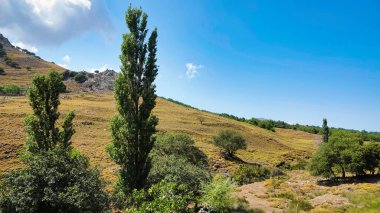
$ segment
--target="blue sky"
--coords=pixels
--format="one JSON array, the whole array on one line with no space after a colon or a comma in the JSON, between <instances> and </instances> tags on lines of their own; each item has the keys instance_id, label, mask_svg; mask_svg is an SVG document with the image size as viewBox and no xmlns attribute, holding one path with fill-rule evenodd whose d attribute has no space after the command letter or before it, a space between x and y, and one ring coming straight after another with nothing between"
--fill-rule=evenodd
<instances>
[{"instance_id":1,"label":"blue sky","mask_svg":"<svg viewBox=\"0 0 380 213\"><path fill-rule=\"evenodd\" d=\"M155 1L141 0L135 1L115 0L111 1L67 0L52 0L53 4L47 5L36 0L29 0L29 3L16 3L10 0L0 0L1 5L6 5L0 12L0 31L12 41L37 50L37 54L46 59L67 66L73 70L87 70L105 68L119 69L119 60L121 37L127 30L124 18L125 11L130 3L134 6L140 6L149 16L149 28L157 27L159 35L158 52L159 75L156 82L158 95L175 99L199 108L215 112L224 112L239 116L265 118L303 124L320 125L325 116L331 126L376 131L380 130L380 1L245 1L201 0L183 1L167 0ZM7 15L7 11L19 10L19 14L27 14L25 19L15 16ZM29 26L27 32L23 27L16 28L17 24ZM29 17L34 14L33 22L28 23Z\"/></svg>"}]
</instances>

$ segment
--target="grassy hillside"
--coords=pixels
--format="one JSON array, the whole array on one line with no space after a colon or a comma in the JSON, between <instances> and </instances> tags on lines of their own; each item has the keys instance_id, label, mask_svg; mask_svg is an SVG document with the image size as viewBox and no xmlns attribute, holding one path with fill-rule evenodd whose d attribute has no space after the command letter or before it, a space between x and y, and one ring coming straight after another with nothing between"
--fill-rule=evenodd
<instances>
[{"instance_id":1,"label":"grassy hillside","mask_svg":"<svg viewBox=\"0 0 380 213\"><path fill-rule=\"evenodd\" d=\"M32 77L35 73L46 73L51 70L55 70L61 72L63 72L65 69L53 63L45 61L29 54L25 53L11 45L7 39L0 34L0 42L3 46L7 56L0 57L0 67L5 70L5 75L0 75L0 85L8 84L10 83L18 85L24 87L30 84ZM10 66L6 64L5 57L8 57L11 61L15 62L19 65L20 69L15 68Z\"/></svg>"},{"instance_id":2,"label":"grassy hillside","mask_svg":"<svg viewBox=\"0 0 380 213\"><path fill-rule=\"evenodd\" d=\"M273 132L244 123L179 105L159 98L154 112L160 119L158 127L159 131L180 132L191 135L197 144L211 159L210 166L222 172L236 168L237 162L226 161L220 157L219 150L212 143L212 138L220 129L233 129L241 132L247 140L248 148L243 151L238 151L237 156L245 162L273 165L285 160L290 162L298 158L309 157L316 148L316 143L320 140L319 136L299 131L279 129ZM75 93L62 95L60 109L64 114L73 109L77 115L74 124L77 132L73 138L74 146L89 157L92 164L97 165L101 168L104 176L113 179L117 167L107 156L104 147L111 139L109 128L109 120L115 113L114 99L112 93L100 94L96 95L87 93ZM16 155L23 145L24 141L24 134L22 126L22 122L25 115L31 112L28 102L27 97L0 97L0 166L0 171L7 171L21 166ZM203 124L200 123L199 118L203 118Z\"/></svg>"}]
</instances>

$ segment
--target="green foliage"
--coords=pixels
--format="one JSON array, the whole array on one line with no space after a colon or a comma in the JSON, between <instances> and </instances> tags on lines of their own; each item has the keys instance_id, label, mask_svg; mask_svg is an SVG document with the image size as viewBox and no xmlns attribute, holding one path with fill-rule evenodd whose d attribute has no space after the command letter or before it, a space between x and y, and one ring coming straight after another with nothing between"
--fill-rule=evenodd
<instances>
[{"instance_id":1,"label":"green foliage","mask_svg":"<svg viewBox=\"0 0 380 213\"><path fill-rule=\"evenodd\" d=\"M213 212L218 212L222 213L227 212L231 212L231 210L236 204L237 200L233 198L233 192L236 188L236 184L228 178L220 174L218 174L213 177L212 182L204 187L203 191L204 195L201 199L202 204L206 206L210 206Z\"/></svg>"},{"instance_id":2,"label":"green foliage","mask_svg":"<svg viewBox=\"0 0 380 213\"><path fill-rule=\"evenodd\" d=\"M203 167L207 167L208 163L208 159L206 155L198 148L194 146L195 142L191 138L189 135L176 133L167 133L163 134L159 134L157 137L152 153L153 156L158 155L165 156L170 155L174 155L178 157L184 157L188 161L193 164L197 166Z\"/></svg>"},{"instance_id":3,"label":"green foliage","mask_svg":"<svg viewBox=\"0 0 380 213\"><path fill-rule=\"evenodd\" d=\"M361 175L365 174L365 169L372 171L374 171L376 160L374 162L370 162L372 157L379 156L375 153L378 151L367 150L375 147L367 147L367 145L363 145L363 142L359 134L348 133L344 131L335 131L329 139L329 143L322 144L313 157L311 161L310 169L313 175L320 175L327 178L336 177L336 172L340 172L343 178L346 176L346 172L350 172L357 175Z\"/></svg>"},{"instance_id":4,"label":"green foliage","mask_svg":"<svg viewBox=\"0 0 380 213\"><path fill-rule=\"evenodd\" d=\"M58 111L58 107L60 103L59 98L59 94L65 91L66 87L62 81L62 76L57 72L51 72L46 76L37 74L33 79L32 84L28 91L28 96L33 113L27 116L24 121L26 134L27 134L26 147L28 151L35 153L41 151L46 151L51 150L57 147L69 147L71 137L74 133L72 126L72 121L75 116L73 112L68 113L61 128L56 127L56 123L60 115Z\"/></svg>"},{"instance_id":5,"label":"green foliage","mask_svg":"<svg viewBox=\"0 0 380 213\"><path fill-rule=\"evenodd\" d=\"M368 143L364 144L363 151L363 155L362 155L365 167L364 165L364 168L365 170L370 172L373 176L375 173L376 169L380 167L380 144L371 142L372 143Z\"/></svg>"},{"instance_id":6,"label":"green foliage","mask_svg":"<svg viewBox=\"0 0 380 213\"><path fill-rule=\"evenodd\" d=\"M165 181L162 181L151 186L147 191L143 190L134 190L132 194L132 207L128 208L126 212L137 213L167 213L188 212L188 203L193 197L192 193L187 192L187 186L183 185L178 185L174 183Z\"/></svg>"},{"instance_id":7,"label":"green foliage","mask_svg":"<svg viewBox=\"0 0 380 213\"><path fill-rule=\"evenodd\" d=\"M174 155L166 155L162 156L155 156L153 159L152 169L151 170L148 177L148 184L152 184L160 182L162 180L175 183L179 185L183 184L187 186L189 191L199 194L201 189L201 185L208 182L210 178L210 175L206 168L195 165L188 161L186 158Z\"/></svg>"},{"instance_id":8,"label":"green foliage","mask_svg":"<svg viewBox=\"0 0 380 213\"><path fill-rule=\"evenodd\" d=\"M240 165L238 169L234 172L232 178L240 185L247 184L264 180L269 178L271 173L270 170L262 166L258 165Z\"/></svg>"},{"instance_id":9,"label":"green foliage","mask_svg":"<svg viewBox=\"0 0 380 213\"><path fill-rule=\"evenodd\" d=\"M0 43L0 57L2 57L6 56L6 52L4 48L2 43Z\"/></svg>"},{"instance_id":10,"label":"green foliage","mask_svg":"<svg viewBox=\"0 0 380 213\"><path fill-rule=\"evenodd\" d=\"M4 68L0 67L0 75L3 75L5 73Z\"/></svg>"},{"instance_id":11,"label":"green foliage","mask_svg":"<svg viewBox=\"0 0 380 213\"><path fill-rule=\"evenodd\" d=\"M21 88L19 86L12 84L8 85L0 86L0 94L3 95L20 95L21 93Z\"/></svg>"},{"instance_id":12,"label":"green foliage","mask_svg":"<svg viewBox=\"0 0 380 213\"><path fill-rule=\"evenodd\" d=\"M87 79L85 72L79 72L75 74L74 79L76 82L81 83L85 82Z\"/></svg>"},{"instance_id":13,"label":"green foliage","mask_svg":"<svg viewBox=\"0 0 380 213\"><path fill-rule=\"evenodd\" d=\"M214 137L214 142L213 140L214 145L215 145L223 149L225 155L226 154L228 158L229 157L233 157L234 153L239 149L246 149L246 143L244 137L238 132L231 130L223 130L218 133L218 135Z\"/></svg>"},{"instance_id":14,"label":"green foliage","mask_svg":"<svg viewBox=\"0 0 380 213\"><path fill-rule=\"evenodd\" d=\"M126 194L130 193L134 189L140 189L144 187L148 175L151 167L151 161L149 154L154 144L154 137L151 136L156 132L156 126L159 120L151 113L156 103L155 85L154 81L158 71L156 60L157 29L153 30L147 43L145 40L147 33L147 14L143 13L141 9L136 9L129 7L126 16L126 20L130 33L123 35L122 54L120 55L121 63L121 72L118 76L115 83L115 96L118 114L111 121L112 144L107 147L107 150L110 155L111 159L120 165L119 176L119 185Z\"/></svg>"},{"instance_id":15,"label":"green foliage","mask_svg":"<svg viewBox=\"0 0 380 213\"><path fill-rule=\"evenodd\" d=\"M323 141L324 142L328 142L329 138L329 127L327 125L327 119L323 119L322 131Z\"/></svg>"},{"instance_id":16,"label":"green foliage","mask_svg":"<svg viewBox=\"0 0 380 213\"><path fill-rule=\"evenodd\" d=\"M350 202L356 205L350 206L348 207L347 212L354 213L368 213L377 212L380 208L380 192L363 192L359 193L355 193L346 195Z\"/></svg>"},{"instance_id":17,"label":"green foliage","mask_svg":"<svg viewBox=\"0 0 380 213\"><path fill-rule=\"evenodd\" d=\"M2 187L3 193L0 197L0 211L4 212L102 212L106 210L108 206L107 194L103 190L103 186L102 182L99 178L100 174L98 170L89 168L88 159L81 155L60 150L55 150L51 151L43 152L36 155L30 155L26 154L22 159L23 163L27 166L24 170L13 171L7 174L3 179L4 183Z\"/></svg>"},{"instance_id":18,"label":"green foliage","mask_svg":"<svg viewBox=\"0 0 380 213\"><path fill-rule=\"evenodd\" d=\"M18 63L13 61L11 58L5 57L5 61L7 65L14 68L19 69L21 68L19 64Z\"/></svg>"}]
</instances>

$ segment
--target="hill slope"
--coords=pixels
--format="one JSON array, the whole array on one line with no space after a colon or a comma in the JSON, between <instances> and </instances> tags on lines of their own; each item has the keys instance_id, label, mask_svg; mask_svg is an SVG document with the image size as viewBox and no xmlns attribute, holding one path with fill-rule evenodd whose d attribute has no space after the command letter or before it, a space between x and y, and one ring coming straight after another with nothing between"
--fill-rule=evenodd
<instances>
[{"instance_id":1,"label":"hill slope","mask_svg":"<svg viewBox=\"0 0 380 213\"><path fill-rule=\"evenodd\" d=\"M316 142L320 140L319 136L299 131L279 129L273 132L240 122L209 113L185 107L159 98L154 112L159 119L158 131L187 133L196 141L196 146L200 147L211 159L210 167L221 172L225 172L235 168L237 163L220 158L219 149L212 144L212 138L220 129L231 129L241 132L246 139L248 146L246 150L238 151L237 156L245 162L274 165L282 161L291 161L298 158L309 157L316 148ZM111 141L109 126L109 120L116 112L113 94L107 93L94 95L89 93L74 93L62 95L60 109L63 113L61 117L70 110L75 110L77 116L74 123L77 132L73 138L73 145L83 153L90 157L92 164L99 165L106 177L113 179L117 167L108 157L105 151L105 145ZM24 144L24 134L22 126L24 116L31 111L26 97L0 97L0 144L0 171L7 171L21 166L16 154ZM204 120L202 124L198 121L201 116Z\"/></svg>"},{"instance_id":2,"label":"hill slope","mask_svg":"<svg viewBox=\"0 0 380 213\"><path fill-rule=\"evenodd\" d=\"M11 83L19 85L24 87L30 84L32 77L35 73L46 73L51 70L55 70L61 72L63 72L65 69L53 63L45 61L37 56L33 56L29 51L29 54L24 50L17 48L11 44L7 38L0 34L0 41L6 53L6 56L0 57L0 67L5 70L5 75L0 75L0 85L8 84ZM16 68L8 65L6 62L6 58L8 58L12 61L18 64L20 68Z\"/></svg>"}]
</instances>

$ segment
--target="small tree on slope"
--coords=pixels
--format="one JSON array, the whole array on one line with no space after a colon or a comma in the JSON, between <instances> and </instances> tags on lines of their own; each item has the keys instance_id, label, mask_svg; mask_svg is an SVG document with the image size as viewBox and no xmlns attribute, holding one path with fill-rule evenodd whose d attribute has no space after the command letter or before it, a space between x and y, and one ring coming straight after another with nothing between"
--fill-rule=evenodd
<instances>
[{"instance_id":1,"label":"small tree on slope","mask_svg":"<svg viewBox=\"0 0 380 213\"><path fill-rule=\"evenodd\" d=\"M107 148L107 150L114 161L121 166L119 173L118 187L126 194L131 192L132 189L141 189L144 185L151 167L151 162L149 154L154 144L154 138L151 136L156 132L155 128L159 121L151 112L155 105L156 98L154 81L158 71L156 63L156 49L157 30L155 29L151 34L148 42L146 44L145 40L148 30L146 29L147 21L147 15L140 9L129 8L126 15L126 20L130 33L123 35L122 53L120 57L121 61L121 72L115 82L115 95L117 110L120 113L111 120L111 125L112 143Z\"/></svg>"}]
</instances>

